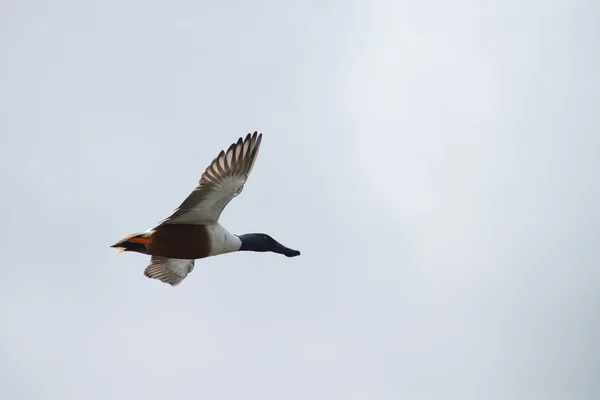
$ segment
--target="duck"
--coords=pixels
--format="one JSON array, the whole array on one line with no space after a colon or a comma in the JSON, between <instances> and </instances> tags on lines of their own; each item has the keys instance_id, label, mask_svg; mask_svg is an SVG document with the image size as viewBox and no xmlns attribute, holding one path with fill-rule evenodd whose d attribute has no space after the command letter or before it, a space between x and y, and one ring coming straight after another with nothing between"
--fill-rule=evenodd
<instances>
[{"instance_id":1,"label":"duck","mask_svg":"<svg viewBox=\"0 0 600 400\"><path fill-rule=\"evenodd\" d=\"M130 234L122 238L111 246L119 252L133 252L151 256L149 264L144 271L145 276L176 287L194 270L195 260L239 251L272 252L291 257L300 256L300 251L286 247L265 233L232 234L218 222L222 212L232 199L241 193L254 165L261 145L262 135L256 132L247 134L245 138L241 137L225 151L221 151L204 171L197 186L172 214L160 222L154 227L143 232Z\"/></svg>"}]
</instances>

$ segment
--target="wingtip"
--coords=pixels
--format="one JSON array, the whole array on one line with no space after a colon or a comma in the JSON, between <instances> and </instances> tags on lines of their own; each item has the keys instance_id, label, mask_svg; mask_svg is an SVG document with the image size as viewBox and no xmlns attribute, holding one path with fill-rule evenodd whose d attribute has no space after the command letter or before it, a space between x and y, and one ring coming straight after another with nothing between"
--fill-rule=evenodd
<instances>
[{"instance_id":1,"label":"wingtip","mask_svg":"<svg viewBox=\"0 0 600 400\"><path fill-rule=\"evenodd\" d=\"M259 131L255 131L251 133L247 133L246 140L250 139L255 140L257 140L261 138L263 134L258 132Z\"/></svg>"}]
</instances>

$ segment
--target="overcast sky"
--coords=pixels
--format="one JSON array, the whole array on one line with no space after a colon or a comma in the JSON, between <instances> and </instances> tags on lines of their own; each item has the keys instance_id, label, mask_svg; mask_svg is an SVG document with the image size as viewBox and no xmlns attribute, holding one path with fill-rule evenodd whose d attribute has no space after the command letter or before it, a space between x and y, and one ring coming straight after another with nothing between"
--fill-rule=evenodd
<instances>
[{"instance_id":1,"label":"overcast sky","mask_svg":"<svg viewBox=\"0 0 600 400\"><path fill-rule=\"evenodd\" d=\"M594 1L303 1L38 1L6 0L0 6L0 175L2 183L2 278L0 282L0 399L338 399L417 400L442 399L539 400L600 398L600 112L600 4ZM176 288L142 276L149 258L138 254L118 255L108 247L124 234L150 228L173 210L188 195L211 160L239 137L256 130L264 133L261 152L243 193L226 207L220 222L234 233L265 232L303 255L289 259L278 254L236 253L198 261L193 272Z\"/></svg>"}]
</instances>

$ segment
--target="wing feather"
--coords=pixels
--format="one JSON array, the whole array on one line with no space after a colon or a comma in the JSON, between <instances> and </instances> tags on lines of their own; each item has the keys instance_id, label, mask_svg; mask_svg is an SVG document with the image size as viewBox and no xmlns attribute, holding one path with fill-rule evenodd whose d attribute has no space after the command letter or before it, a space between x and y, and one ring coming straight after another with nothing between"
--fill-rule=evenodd
<instances>
[{"instance_id":1,"label":"wing feather","mask_svg":"<svg viewBox=\"0 0 600 400\"><path fill-rule=\"evenodd\" d=\"M181 223L194 224L203 224L218 221L223 210L234 197L240 194L256 160L262 138L262 134L255 133L249 134L244 139L240 138L225 151L221 151L206 169L200 179L199 184L196 188L171 215L158 225Z\"/></svg>"},{"instance_id":2,"label":"wing feather","mask_svg":"<svg viewBox=\"0 0 600 400\"><path fill-rule=\"evenodd\" d=\"M145 276L156 279L174 286L178 285L194 268L194 260L168 258L156 256L152 256L150 263L144 272Z\"/></svg>"}]
</instances>

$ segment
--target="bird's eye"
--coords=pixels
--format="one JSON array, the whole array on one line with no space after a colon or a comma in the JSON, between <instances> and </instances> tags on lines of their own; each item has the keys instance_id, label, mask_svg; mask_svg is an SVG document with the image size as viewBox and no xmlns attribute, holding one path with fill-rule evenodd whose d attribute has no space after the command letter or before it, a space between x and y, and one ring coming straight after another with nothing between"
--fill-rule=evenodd
<instances>
[{"instance_id":1,"label":"bird's eye","mask_svg":"<svg viewBox=\"0 0 600 400\"><path fill-rule=\"evenodd\" d=\"M267 240L268 238L268 236L264 235L264 239Z\"/></svg>"}]
</instances>

